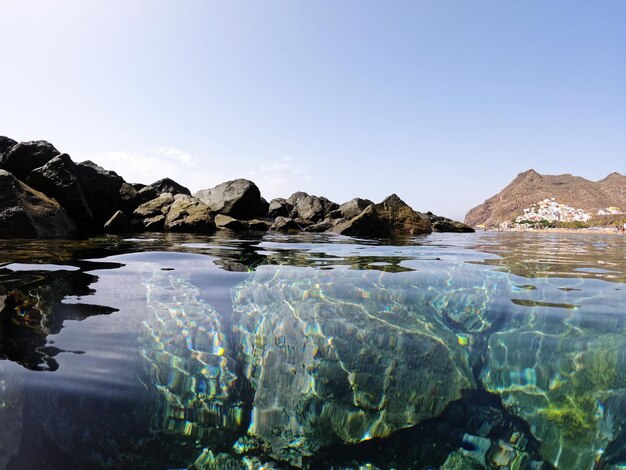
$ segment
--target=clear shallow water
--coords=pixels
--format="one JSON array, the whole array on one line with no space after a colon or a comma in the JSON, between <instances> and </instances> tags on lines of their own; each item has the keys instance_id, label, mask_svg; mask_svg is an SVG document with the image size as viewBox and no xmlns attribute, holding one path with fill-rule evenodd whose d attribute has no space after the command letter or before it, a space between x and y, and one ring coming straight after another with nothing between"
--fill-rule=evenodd
<instances>
[{"instance_id":1,"label":"clear shallow water","mask_svg":"<svg viewBox=\"0 0 626 470\"><path fill-rule=\"evenodd\" d=\"M433 235L393 245L339 237L312 236L251 238L160 236L132 239L104 238L85 241L0 241L0 305L5 304L0 325L0 468L447 468L626 468L626 241L617 235L479 233L468 235Z\"/></svg>"}]
</instances>

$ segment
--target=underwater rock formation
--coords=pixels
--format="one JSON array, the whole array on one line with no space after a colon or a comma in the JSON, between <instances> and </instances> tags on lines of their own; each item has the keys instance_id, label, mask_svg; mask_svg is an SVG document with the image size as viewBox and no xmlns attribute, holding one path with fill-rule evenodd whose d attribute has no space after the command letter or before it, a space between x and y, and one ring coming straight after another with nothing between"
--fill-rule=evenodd
<instances>
[{"instance_id":1,"label":"underwater rock formation","mask_svg":"<svg viewBox=\"0 0 626 470\"><path fill-rule=\"evenodd\" d=\"M460 397L461 391L474 385L465 352L455 334L430 313L405 303L394 302L394 298L402 289L387 282L392 280L379 273L342 272L346 282L336 283L337 275L311 269L291 268L267 269L262 267L247 281L233 290L233 305L244 350L245 373L255 390L249 433L264 442L273 458L301 466L303 457L312 455L321 447L339 443L355 443L377 437L385 437L397 430L415 425L440 413L448 403Z\"/></svg>"}]
</instances>

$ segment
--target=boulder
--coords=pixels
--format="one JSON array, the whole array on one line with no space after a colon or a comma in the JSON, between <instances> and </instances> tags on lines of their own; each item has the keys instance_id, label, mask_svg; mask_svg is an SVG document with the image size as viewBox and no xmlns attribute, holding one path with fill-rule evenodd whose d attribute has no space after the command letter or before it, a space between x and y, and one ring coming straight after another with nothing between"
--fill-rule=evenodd
<instances>
[{"instance_id":1,"label":"boulder","mask_svg":"<svg viewBox=\"0 0 626 470\"><path fill-rule=\"evenodd\" d=\"M174 200L170 206L164 221L164 230L168 232L203 233L211 233L215 231L216 226L211 216L208 206L198 199L194 197L182 194L174 195Z\"/></svg>"},{"instance_id":2,"label":"boulder","mask_svg":"<svg viewBox=\"0 0 626 470\"><path fill-rule=\"evenodd\" d=\"M322 221L312 225L310 225L304 228L303 231L308 232L325 232L330 230L336 226L342 219L333 219L328 217Z\"/></svg>"},{"instance_id":3,"label":"boulder","mask_svg":"<svg viewBox=\"0 0 626 470\"><path fill-rule=\"evenodd\" d=\"M383 237L388 235L387 227L380 218L375 205L370 205L358 215L349 220L342 221L329 230L332 232L349 236L362 236Z\"/></svg>"},{"instance_id":4,"label":"boulder","mask_svg":"<svg viewBox=\"0 0 626 470\"><path fill-rule=\"evenodd\" d=\"M149 188L155 191L157 195L165 193L169 193L173 195L182 194L186 195L191 196L190 190L169 178L164 178L153 183L141 189Z\"/></svg>"},{"instance_id":5,"label":"boulder","mask_svg":"<svg viewBox=\"0 0 626 470\"><path fill-rule=\"evenodd\" d=\"M281 232L288 233L292 233L299 232L303 229L296 221L287 217L279 216L276 217L274 222L270 228L271 230Z\"/></svg>"},{"instance_id":6,"label":"boulder","mask_svg":"<svg viewBox=\"0 0 626 470\"><path fill-rule=\"evenodd\" d=\"M33 189L21 182L10 173L4 170L0 170L0 238L25 238L70 236L76 233L76 226L67 213L58 202Z\"/></svg>"},{"instance_id":7,"label":"boulder","mask_svg":"<svg viewBox=\"0 0 626 470\"><path fill-rule=\"evenodd\" d=\"M334 219L339 219L343 218L348 220L353 218L360 214L366 207L374 203L370 200L358 198L355 198L343 204L336 209L330 212L329 216Z\"/></svg>"},{"instance_id":8,"label":"boulder","mask_svg":"<svg viewBox=\"0 0 626 470\"><path fill-rule=\"evenodd\" d=\"M86 200L78 180L75 164L67 154L62 154L55 157L43 166L32 171L25 182L30 186L57 200L65 209L76 224L79 232L87 233L93 231L93 215Z\"/></svg>"},{"instance_id":9,"label":"boulder","mask_svg":"<svg viewBox=\"0 0 626 470\"><path fill-rule=\"evenodd\" d=\"M129 233L134 231L134 226L128 218L122 211L118 210L104 225L104 229L106 233L116 234L123 233Z\"/></svg>"},{"instance_id":10,"label":"boulder","mask_svg":"<svg viewBox=\"0 0 626 470\"><path fill-rule=\"evenodd\" d=\"M0 158L15 146L17 143L16 141L5 136L0 136Z\"/></svg>"},{"instance_id":11,"label":"boulder","mask_svg":"<svg viewBox=\"0 0 626 470\"><path fill-rule=\"evenodd\" d=\"M77 175L80 185L94 217L95 224L99 227L103 226L117 210L121 210L130 215L142 202L137 190L131 185L127 183L116 173L105 169L90 161L76 164Z\"/></svg>"},{"instance_id":12,"label":"boulder","mask_svg":"<svg viewBox=\"0 0 626 470\"><path fill-rule=\"evenodd\" d=\"M390 236L418 235L431 233L430 225L426 219L416 212L395 194L392 194L383 201L375 206L379 217L384 223L386 231Z\"/></svg>"},{"instance_id":13,"label":"boulder","mask_svg":"<svg viewBox=\"0 0 626 470\"><path fill-rule=\"evenodd\" d=\"M170 207L174 201L174 197L169 193L164 193L156 198L141 205L132 214L139 219L145 230L152 231L163 231L166 216L170 209Z\"/></svg>"},{"instance_id":14,"label":"boulder","mask_svg":"<svg viewBox=\"0 0 626 470\"><path fill-rule=\"evenodd\" d=\"M268 216L273 218L281 216L284 217L288 217L293 209L293 205L283 198L276 198L269 202Z\"/></svg>"},{"instance_id":15,"label":"boulder","mask_svg":"<svg viewBox=\"0 0 626 470\"><path fill-rule=\"evenodd\" d=\"M421 215L429 221L431 228L435 232L445 232L466 233L470 233L475 231L473 228L460 222L451 219L436 215L431 212L426 213Z\"/></svg>"},{"instance_id":16,"label":"boulder","mask_svg":"<svg viewBox=\"0 0 626 470\"><path fill-rule=\"evenodd\" d=\"M262 217L267 215L267 207L261 197L258 187L251 181L243 179L235 179L237 180L228 181L209 189L199 191L193 195L198 198L208 206L212 212L227 215L239 219L250 219L261 216Z\"/></svg>"},{"instance_id":17,"label":"boulder","mask_svg":"<svg viewBox=\"0 0 626 470\"><path fill-rule=\"evenodd\" d=\"M302 192L297 192L290 196L286 201L293 206L293 208L290 215L293 219L298 217L307 220L309 220L314 223L319 222L325 218L330 212L338 208L339 206L326 198L312 195Z\"/></svg>"},{"instance_id":18,"label":"boulder","mask_svg":"<svg viewBox=\"0 0 626 470\"><path fill-rule=\"evenodd\" d=\"M46 141L39 141L21 142L11 147L0 159L0 169L3 169L11 173L20 180L25 181L31 171L48 163L51 159L60 154L60 153L53 145Z\"/></svg>"},{"instance_id":19,"label":"boulder","mask_svg":"<svg viewBox=\"0 0 626 470\"><path fill-rule=\"evenodd\" d=\"M271 224L267 221L255 219L247 220L239 220L219 213L215 218L215 225L219 228L234 230L244 230L267 231L270 227Z\"/></svg>"}]
</instances>

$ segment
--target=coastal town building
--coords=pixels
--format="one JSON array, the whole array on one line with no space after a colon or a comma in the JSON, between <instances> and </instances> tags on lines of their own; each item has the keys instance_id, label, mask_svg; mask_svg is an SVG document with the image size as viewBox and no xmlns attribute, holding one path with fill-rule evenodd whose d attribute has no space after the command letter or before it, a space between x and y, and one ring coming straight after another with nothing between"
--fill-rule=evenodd
<instances>
[{"instance_id":1,"label":"coastal town building","mask_svg":"<svg viewBox=\"0 0 626 470\"><path fill-rule=\"evenodd\" d=\"M582 209L578 209L558 202L555 198L547 198L527 208L523 209L523 215L518 216L514 222L518 224L523 223L544 221L553 222L587 222L593 217Z\"/></svg>"}]
</instances>

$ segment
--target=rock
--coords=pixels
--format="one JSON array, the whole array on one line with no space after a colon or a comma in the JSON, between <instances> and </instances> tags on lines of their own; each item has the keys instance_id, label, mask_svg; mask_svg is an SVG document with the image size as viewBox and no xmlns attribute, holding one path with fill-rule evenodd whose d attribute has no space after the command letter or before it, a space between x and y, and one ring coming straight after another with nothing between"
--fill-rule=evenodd
<instances>
[{"instance_id":1,"label":"rock","mask_svg":"<svg viewBox=\"0 0 626 470\"><path fill-rule=\"evenodd\" d=\"M333 219L343 218L348 220L353 218L360 214L368 206L374 204L372 201L365 199L355 198L343 204L337 209L333 210L329 215Z\"/></svg>"},{"instance_id":2,"label":"rock","mask_svg":"<svg viewBox=\"0 0 626 470\"><path fill-rule=\"evenodd\" d=\"M270 223L266 221L256 219L248 220L239 220L219 213L215 218L215 223L218 228L234 230L243 230L266 231L270 228Z\"/></svg>"},{"instance_id":3,"label":"rock","mask_svg":"<svg viewBox=\"0 0 626 470\"><path fill-rule=\"evenodd\" d=\"M43 166L33 170L27 178L26 183L33 188L57 200L65 209L76 224L79 232L88 233L94 231L94 222L93 215L86 200L78 180L76 166L67 153L55 157Z\"/></svg>"},{"instance_id":4,"label":"rock","mask_svg":"<svg viewBox=\"0 0 626 470\"><path fill-rule=\"evenodd\" d=\"M201 233L211 233L215 231L216 227L210 213L209 207L197 198L182 194L174 195L174 200L170 207L165 218L164 230L170 232Z\"/></svg>"},{"instance_id":5,"label":"rock","mask_svg":"<svg viewBox=\"0 0 626 470\"><path fill-rule=\"evenodd\" d=\"M431 228L434 232L445 232L466 233L470 233L475 231L473 228L460 222L451 219L436 215L431 212L427 212L426 214L420 214L430 222Z\"/></svg>"},{"instance_id":6,"label":"rock","mask_svg":"<svg viewBox=\"0 0 626 470\"><path fill-rule=\"evenodd\" d=\"M302 227L294 220L288 217L278 216L270 228L271 230L280 232L289 233L295 233L301 231Z\"/></svg>"},{"instance_id":7,"label":"rock","mask_svg":"<svg viewBox=\"0 0 626 470\"><path fill-rule=\"evenodd\" d=\"M304 227L303 231L308 232L316 232L316 233L329 231L333 228L339 223L341 219L332 219L328 217L322 221L315 224Z\"/></svg>"},{"instance_id":8,"label":"rock","mask_svg":"<svg viewBox=\"0 0 626 470\"><path fill-rule=\"evenodd\" d=\"M114 213L118 210L122 210L124 204L121 193L122 187L126 184L125 188L126 194L125 198L133 197L132 191L136 191L133 187L125 183L124 180L113 171L108 171L90 161L80 163L76 164L76 172L78 179L86 200L93 214L95 223L99 227L103 227L105 222L109 220Z\"/></svg>"},{"instance_id":9,"label":"rock","mask_svg":"<svg viewBox=\"0 0 626 470\"><path fill-rule=\"evenodd\" d=\"M2 157L5 154L13 148L17 143L16 141L5 136L0 136L0 162Z\"/></svg>"},{"instance_id":10,"label":"rock","mask_svg":"<svg viewBox=\"0 0 626 470\"><path fill-rule=\"evenodd\" d=\"M116 234L123 233L129 233L134 231L134 227L130 220L126 216L122 211L118 210L104 225L104 229L106 233Z\"/></svg>"},{"instance_id":11,"label":"rock","mask_svg":"<svg viewBox=\"0 0 626 470\"><path fill-rule=\"evenodd\" d=\"M28 238L73 236L76 231L76 226L67 213L58 202L33 189L21 182L10 173L4 170L0 170L0 238Z\"/></svg>"},{"instance_id":12,"label":"rock","mask_svg":"<svg viewBox=\"0 0 626 470\"><path fill-rule=\"evenodd\" d=\"M182 194L186 195L191 196L191 192L185 187L181 185L173 180L169 178L164 178L153 183L145 187L150 188L155 191L157 195L165 193L169 193L173 195Z\"/></svg>"},{"instance_id":13,"label":"rock","mask_svg":"<svg viewBox=\"0 0 626 470\"><path fill-rule=\"evenodd\" d=\"M302 467L302 460L322 447L362 442L374 438L384 438L401 429L417 425L440 414L451 402L460 398L462 390L472 386L473 380L466 354L453 331L426 310L400 302L389 311L390 291L396 299L418 294L410 285L400 285L394 277L381 277L378 273L346 270L341 284L336 282L336 276L327 272L285 267L276 269L258 270L244 282L232 288L234 325L238 325L238 344L242 344L242 369L253 388L254 397L248 433L264 443L270 457ZM364 302L363 291L369 294Z\"/></svg>"},{"instance_id":14,"label":"rock","mask_svg":"<svg viewBox=\"0 0 626 470\"><path fill-rule=\"evenodd\" d=\"M38 141L22 142L13 146L8 152L0 157L0 169L3 169L11 173L20 180L25 181L31 171L48 163L51 159L60 154L60 153L53 145L46 141Z\"/></svg>"},{"instance_id":15,"label":"rock","mask_svg":"<svg viewBox=\"0 0 626 470\"><path fill-rule=\"evenodd\" d=\"M294 219L298 217L307 220L309 220L314 223L319 222L325 218L330 212L338 208L339 206L326 198L312 195L302 192L297 192L290 196L286 201L293 206L290 216Z\"/></svg>"},{"instance_id":16,"label":"rock","mask_svg":"<svg viewBox=\"0 0 626 470\"><path fill-rule=\"evenodd\" d=\"M387 233L391 236L399 236L427 234L432 232L427 220L422 217L396 195L392 194L376 206L379 218L385 223Z\"/></svg>"},{"instance_id":17,"label":"rock","mask_svg":"<svg viewBox=\"0 0 626 470\"><path fill-rule=\"evenodd\" d=\"M242 179L238 179L223 183L212 188L199 191L193 194L208 206L212 212L227 215L239 219L250 219L261 216L262 217L267 215L267 208L261 198L259 188L251 181Z\"/></svg>"},{"instance_id":18,"label":"rock","mask_svg":"<svg viewBox=\"0 0 626 470\"><path fill-rule=\"evenodd\" d=\"M170 207L174 201L174 197L169 193L164 193L156 198L141 205L132 214L139 219L143 225L144 229L150 231L161 231L164 229L165 219Z\"/></svg>"},{"instance_id":19,"label":"rock","mask_svg":"<svg viewBox=\"0 0 626 470\"><path fill-rule=\"evenodd\" d=\"M349 236L362 236L383 237L388 235L387 228L382 222L374 205L370 205L358 215L349 220L345 220L338 223L329 230L332 232Z\"/></svg>"},{"instance_id":20,"label":"rock","mask_svg":"<svg viewBox=\"0 0 626 470\"><path fill-rule=\"evenodd\" d=\"M281 216L284 217L288 217L293 209L293 205L285 199L281 198L277 198L272 200L269 204L268 211L268 216L273 218Z\"/></svg>"}]
</instances>

